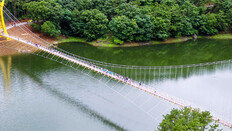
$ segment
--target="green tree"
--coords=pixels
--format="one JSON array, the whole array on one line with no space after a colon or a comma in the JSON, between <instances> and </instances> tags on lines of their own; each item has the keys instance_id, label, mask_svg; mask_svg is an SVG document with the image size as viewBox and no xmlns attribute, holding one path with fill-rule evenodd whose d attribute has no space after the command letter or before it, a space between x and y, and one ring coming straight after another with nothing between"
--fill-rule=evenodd
<instances>
[{"instance_id":1,"label":"green tree","mask_svg":"<svg viewBox=\"0 0 232 131\"><path fill-rule=\"evenodd\" d=\"M197 6L203 6L207 3L209 3L213 0L191 0L191 4L192 3Z\"/></svg>"},{"instance_id":2,"label":"green tree","mask_svg":"<svg viewBox=\"0 0 232 131\"><path fill-rule=\"evenodd\" d=\"M22 6L23 6L23 2L26 2L22 0L6 0L5 3L5 7L6 5L8 9L12 12L14 16L19 17L23 16L24 14L25 16L25 13Z\"/></svg>"},{"instance_id":3,"label":"green tree","mask_svg":"<svg viewBox=\"0 0 232 131\"><path fill-rule=\"evenodd\" d=\"M110 21L109 26L110 30L112 31L113 35L122 40L126 41L130 41L134 40L134 35L136 32L136 28L137 30L138 26L135 20L132 20L125 16L117 16L115 17Z\"/></svg>"},{"instance_id":4,"label":"green tree","mask_svg":"<svg viewBox=\"0 0 232 131\"><path fill-rule=\"evenodd\" d=\"M31 27L33 31L38 32L42 31L41 30L41 25L37 23L33 23L29 26Z\"/></svg>"},{"instance_id":5,"label":"green tree","mask_svg":"<svg viewBox=\"0 0 232 131\"><path fill-rule=\"evenodd\" d=\"M168 19L166 19L161 17L157 17L153 19L154 28L153 33L153 38L155 39L162 40L166 40L170 35L169 31L171 23L172 22Z\"/></svg>"},{"instance_id":6,"label":"green tree","mask_svg":"<svg viewBox=\"0 0 232 131\"><path fill-rule=\"evenodd\" d=\"M153 32L154 26L152 22L151 17L150 15L136 15L134 18L136 22L138 27L136 31L135 38L136 41L148 41L152 39L153 37Z\"/></svg>"},{"instance_id":7,"label":"green tree","mask_svg":"<svg viewBox=\"0 0 232 131\"><path fill-rule=\"evenodd\" d=\"M98 0L96 1L100 1L102 2L99 4L97 4L96 9L97 9L104 13L108 18L109 19L113 18L116 14L115 10L116 10L118 6L124 3L126 3L126 0L106 0L102 1L103 0Z\"/></svg>"},{"instance_id":8,"label":"green tree","mask_svg":"<svg viewBox=\"0 0 232 131\"><path fill-rule=\"evenodd\" d=\"M42 20L46 21L48 20L54 22L59 23L60 19L60 18L64 17L61 15L63 14L62 11L63 11L62 6L53 0L49 0L45 1L43 0L41 1L33 1L25 4L24 7L27 10L28 14L28 15L31 19L40 21Z\"/></svg>"},{"instance_id":9,"label":"green tree","mask_svg":"<svg viewBox=\"0 0 232 131\"><path fill-rule=\"evenodd\" d=\"M117 14L116 13L115 11L118 6L122 4L127 2L127 0L103 0L105 1L101 0L77 0L76 3L76 7L79 11L84 10L98 9L100 11L106 15L108 19L110 19Z\"/></svg>"},{"instance_id":10,"label":"green tree","mask_svg":"<svg viewBox=\"0 0 232 131\"><path fill-rule=\"evenodd\" d=\"M232 7L228 12L227 14L226 12L226 20L229 25L230 30L232 27Z\"/></svg>"},{"instance_id":11,"label":"green tree","mask_svg":"<svg viewBox=\"0 0 232 131\"><path fill-rule=\"evenodd\" d=\"M232 8L232 1L230 0L214 0L214 7L212 8L212 12L215 13L219 13L221 11L226 12Z\"/></svg>"},{"instance_id":12,"label":"green tree","mask_svg":"<svg viewBox=\"0 0 232 131\"><path fill-rule=\"evenodd\" d=\"M56 2L60 4L60 6L61 4L64 9L73 10L78 7L77 6L76 4L77 2L73 0L56 0Z\"/></svg>"},{"instance_id":13,"label":"green tree","mask_svg":"<svg viewBox=\"0 0 232 131\"><path fill-rule=\"evenodd\" d=\"M154 28L153 33L153 37L154 39L163 40L167 39L170 35L169 31L171 26L171 17L172 19L171 8L169 6L162 4L163 5L159 4L155 4L153 8L152 7L152 12L150 12L150 13L152 17Z\"/></svg>"},{"instance_id":14,"label":"green tree","mask_svg":"<svg viewBox=\"0 0 232 131\"><path fill-rule=\"evenodd\" d=\"M78 21L76 26L77 26L79 34L80 35L88 39L89 40L93 40L101 37L107 33L108 33L108 27L107 29L108 20L106 16L100 11L96 9L92 9L94 10L85 10L80 12L77 20Z\"/></svg>"},{"instance_id":15,"label":"green tree","mask_svg":"<svg viewBox=\"0 0 232 131\"><path fill-rule=\"evenodd\" d=\"M34 20L45 20L50 17L51 9L49 8L52 8L48 2L43 1L37 2L38 1L34 1L29 3L28 3L23 6L28 10L26 11L30 12L28 13L29 17L33 19Z\"/></svg>"},{"instance_id":16,"label":"green tree","mask_svg":"<svg viewBox=\"0 0 232 131\"><path fill-rule=\"evenodd\" d=\"M182 10L181 11L181 6L177 5L173 5L175 6L171 6L171 10L172 14L171 21L170 34L174 37L185 36L189 36L195 34L196 31L194 29L190 21L191 21L189 17L187 16L186 15L188 15L192 15L188 13L192 11L185 11L186 14L185 16L185 14L181 12Z\"/></svg>"},{"instance_id":17,"label":"green tree","mask_svg":"<svg viewBox=\"0 0 232 131\"><path fill-rule=\"evenodd\" d=\"M177 4L175 0L161 0L161 4L171 6Z\"/></svg>"},{"instance_id":18,"label":"green tree","mask_svg":"<svg viewBox=\"0 0 232 131\"><path fill-rule=\"evenodd\" d=\"M200 34L210 35L217 34L218 32L217 27L218 23L217 21L216 14L212 13L212 14L201 15L201 17L199 21L200 24L199 25L198 30Z\"/></svg>"},{"instance_id":19,"label":"green tree","mask_svg":"<svg viewBox=\"0 0 232 131\"><path fill-rule=\"evenodd\" d=\"M87 10L94 9L94 4L93 0L76 0L75 4L76 2L76 7L79 11L83 10Z\"/></svg>"},{"instance_id":20,"label":"green tree","mask_svg":"<svg viewBox=\"0 0 232 131\"><path fill-rule=\"evenodd\" d=\"M198 110L190 108L186 108L186 107L184 108L179 110L177 109L173 109L170 114L165 115L163 120L159 125L158 130L161 131L186 131L190 130L199 131L203 131L207 129L212 130L214 130L218 128L218 125L214 123L215 124L209 125L213 122L212 117L208 111L201 112Z\"/></svg>"},{"instance_id":21,"label":"green tree","mask_svg":"<svg viewBox=\"0 0 232 131\"><path fill-rule=\"evenodd\" d=\"M66 9L63 9L62 14L63 17L60 18L59 26L60 26L62 34L67 35L72 35L73 32L71 27L72 21L73 20L75 16L72 11L71 12L68 8L64 8Z\"/></svg>"},{"instance_id":22,"label":"green tree","mask_svg":"<svg viewBox=\"0 0 232 131\"><path fill-rule=\"evenodd\" d=\"M55 25L51 22L49 21L44 22L41 26L41 31L44 33L48 34L48 35L56 37L60 34L60 30L57 29Z\"/></svg>"},{"instance_id":23,"label":"green tree","mask_svg":"<svg viewBox=\"0 0 232 131\"><path fill-rule=\"evenodd\" d=\"M217 16L215 16L217 20L217 24L216 22L217 25L215 25L215 29L216 27L218 31L226 31L230 26L230 21L228 21L227 14L229 14L229 12L225 13L223 11L219 11L221 12L215 15Z\"/></svg>"},{"instance_id":24,"label":"green tree","mask_svg":"<svg viewBox=\"0 0 232 131\"><path fill-rule=\"evenodd\" d=\"M140 6L149 5L151 5L153 1L154 0L136 0L138 1Z\"/></svg>"},{"instance_id":25,"label":"green tree","mask_svg":"<svg viewBox=\"0 0 232 131\"><path fill-rule=\"evenodd\" d=\"M120 16L127 16L128 18L132 18L137 15L140 14L140 10L137 6L130 3L124 3L120 5L115 9L116 14Z\"/></svg>"}]
</instances>

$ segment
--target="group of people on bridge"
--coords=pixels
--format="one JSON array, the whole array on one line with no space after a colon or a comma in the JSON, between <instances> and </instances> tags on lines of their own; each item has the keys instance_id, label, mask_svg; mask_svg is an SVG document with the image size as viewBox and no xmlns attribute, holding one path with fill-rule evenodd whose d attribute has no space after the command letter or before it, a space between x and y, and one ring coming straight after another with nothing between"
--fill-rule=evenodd
<instances>
[{"instance_id":1,"label":"group of people on bridge","mask_svg":"<svg viewBox=\"0 0 232 131\"><path fill-rule=\"evenodd\" d=\"M131 82L133 81L129 78L113 72L108 70L108 69L101 68L96 66L97 65L89 64L88 62L80 60L77 61L82 61L83 63L88 64L91 68L95 69L100 70L100 72L104 74L115 78L116 76L116 79L120 80L124 83L129 84L133 83ZM43 47L52 52L58 53L59 54L70 58L70 56L66 54L53 49L54 48L48 47ZM40 44L31 42L32 41L28 41L28 43L35 45L37 48L41 48L42 46ZM139 86L142 86L142 84L143 83L139 82ZM76 59L75 57L71 59Z\"/></svg>"},{"instance_id":2,"label":"group of people on bridge","mask_svg":"<svg viewBox=\"0 0 232 131\"><path fill-rule=\"evenodd\" d=\"M132 80L129 78L116 73L109 71L108 69L100 68L104 73L105 74L110 76L115 77L125 83L130 84L132 83ZM91 64L89 64L91 67L96 68L96 66ZM141 87L141 82L139 82L140 84Z\"/></svg>"}]
</instances>

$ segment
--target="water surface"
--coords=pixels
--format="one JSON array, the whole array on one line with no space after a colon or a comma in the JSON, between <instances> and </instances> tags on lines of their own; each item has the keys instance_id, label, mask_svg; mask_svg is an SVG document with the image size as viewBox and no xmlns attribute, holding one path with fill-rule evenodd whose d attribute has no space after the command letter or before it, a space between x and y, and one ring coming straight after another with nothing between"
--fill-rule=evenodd
<instances>
[{"instance_id":1,"label":"water surface","mask_svg":"<svg viewBox=\"0 0 232 131\"><path fill-rule=\"evenodd\" d=\"M110 81L108 85L114 89L108 87L103 83L109 80L102 77L102 83L68 67L44 58L32 55L21 55L19 56L11 56L1 57L4 64L1 64L0 78L0 126L0 130L124 130L154 130L162 119L162 115L169 112L173 108L178 108L178 107L133 88L119 84L115 85L116 81ZM232 49L232 40L209 40L201 39L196 41L192 41L176 44L159 45L128 48L101 48L79 43L63 43L60 47L79 55L96 60L113 63L129 65L154 66L180 65L202 63L232 59L231 53ZM232 121L232 89L230 85L232 76L231 69L232 64L230 62L223 64L218 64L214 66L208 66L195 69L191 69L186 73L161 78L156 75L149 83L152 87L161 92L167 93L171 96L186 100L188 102L207 110L211 110L216 114L228 121ZM135 104L131 104L131 99ZM127 96L126 99L121 96ZM149 112L149 115L143 112Z\"/></svg>"}]
</instances>

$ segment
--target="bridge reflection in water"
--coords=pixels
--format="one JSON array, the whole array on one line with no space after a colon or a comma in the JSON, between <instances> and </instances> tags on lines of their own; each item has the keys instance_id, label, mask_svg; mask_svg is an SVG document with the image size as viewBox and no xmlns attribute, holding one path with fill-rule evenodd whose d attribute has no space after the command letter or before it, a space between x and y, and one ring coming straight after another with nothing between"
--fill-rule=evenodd
<instances>
[{"instance_id":1,"label":"bridge reflection in water","mask_svg":"<svg viewBox=\"0 0 232 131\"><path fill-rule=\"evenodd\" d=\"M5 57L0 57L0 66L2 71L3 77L3 81L4 83L3 82L4 88L4 95L7 97L9 97L11 89L11 77L10 73L12 61L12 57L10 56L6 56L8 57L3 58Z\"/></svg>"}]
</instances>

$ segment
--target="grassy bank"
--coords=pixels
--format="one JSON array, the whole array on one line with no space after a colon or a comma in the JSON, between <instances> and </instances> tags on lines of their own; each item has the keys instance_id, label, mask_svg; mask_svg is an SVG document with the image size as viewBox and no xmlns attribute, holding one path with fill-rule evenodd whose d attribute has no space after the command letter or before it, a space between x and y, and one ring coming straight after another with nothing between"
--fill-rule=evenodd
<instances>
[{"instance_id":1,"label":"grassy bank","mask_svg":"<svg viewBox=\"0 0 232 131\"><path fill-rule=\"evenodd\" d=\"M73 37L70 37L66 38L58 38L58 43L57 41L58 44L62 43L71 42L81 42L85 43L87 41L83 38Z\"/></svg>"},{"instance_id":2,"label":"grassy bank","mask_svg":"<svg viewBox=\"0 0 232 131\"><path fill-rule=\"evenodd\" d=\"M80 42L89 44L93 46L100 47L133 47L149 45L162 44L178 43L181 42L186 41L192 39L191 37L187 37L173 38L169 38L168 40L162 41L157 41L141 42L125 42L122 44L116 44L112 42L113 41L108 38L101 38L97 40L89 42L87 42L87 40L83 38L71 37L67 37L69 38L62 38L58 39L58 45L59 43L74 42Z\"/></svg>"},{"instance_id":3,"label":"grassy bank","mask_svg":"<svg viewBox=\"0 0 232 131\"><path fill-rule=\"evenodd\" d=\"M184 37L174 38L170 38L164 41L158 41L140 42L125 42L122 44L121 45L113 43L111 39L109 38L101 38L97 40L89 42L85 39L83 38L73 37L70 37L66 38L62 38L58 39L58 45L59 43L72 42L80 42L85 43L98 47L133 47L149 45L163 44L167 44L183 42L192 39L192 37ZM216 39L232 39L232 34L217 34L219 35L207 36L198 36L198 38Z\"/></svg>"},{"instance_id":4,"label":"grassy bank","mask_svg":"<svg viewBox=\"0 0 232 131\"><path fill-rule=\"evenodd\" d=\"M215 35L206 37L206 38L211 39L232 39L232 34L217 34L219 35Z\"/></svg>"}]
</instances>

